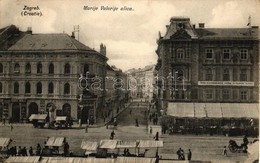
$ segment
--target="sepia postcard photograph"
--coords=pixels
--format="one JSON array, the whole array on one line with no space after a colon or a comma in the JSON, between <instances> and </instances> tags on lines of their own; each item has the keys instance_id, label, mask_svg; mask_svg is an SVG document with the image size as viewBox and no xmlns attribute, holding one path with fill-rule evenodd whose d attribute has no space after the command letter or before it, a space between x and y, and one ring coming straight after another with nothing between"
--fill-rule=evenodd
<instances>
[{"instance_id":1,"label":"sepia postcard photograph","mask_svg":"<svg viewBox=\"0 0 260 163\"><path fill-rule=\"evenodd\" d=\"M0 162L7 163L223 163L259 163L259 130L260 28L260 0L58 0L0 0Z\"/></svg>"}]
</instances>

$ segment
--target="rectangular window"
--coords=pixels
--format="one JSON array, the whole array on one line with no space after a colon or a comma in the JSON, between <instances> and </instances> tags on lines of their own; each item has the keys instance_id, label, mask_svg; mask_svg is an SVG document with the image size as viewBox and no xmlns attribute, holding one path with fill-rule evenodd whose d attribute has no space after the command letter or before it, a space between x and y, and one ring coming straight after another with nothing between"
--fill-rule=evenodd
<instances>
[{"instance_id":1,"label":"rectangular window","mask_svg":"<svg viewBox=\"0 0 260 163\"><path fill-rule=\"evenodd\" d=\"M244 69L242 71L241 69L240 76L240 81L247 81L247 71L248 70Z\"/></svg>"},{"instance_id":2,"label":"rectangular window","mask_svg":"<svg viewBox=\"0 0 260 163\"><path fill-rule=\"evenodd\" d=\"M206 49L206 58L209 59L213 59L213 49Z\"/></svg>"},{"instance_id":3,"label":"rectangular window","mask_svg":"<svg viewBox=\"0 0 260 163\"><path fill-rule=\"evenodd\" d=\"M230 59L231 51L230 49L223 49L223 59Z\"/></svg>"},{"instance_id":4,"label":"rectangular window","mask_svg":"<svg viewBox=\"0 0 260 163\"><path fill-rule=\"evenodd\" d=\"M205 80L208 81L212 81L213 80L213 76L212 69L207 69L206 71Z\"/></svg>"},{"instance_id":5,"label":"rectangular window","mask_svg":"<svg viewBox=\"0 0 260 163\"><path fill-rule=\"evenodd\" d=\"M229 81L230 80L230 76L229 69L224 69L223 76L223 81Z\"/></svg>"},{"instance_id":6,"label":"rectangular window","mask_svg":"<svg viewBox=\"0 0 260 163\"><path fill-rule=\"evenodd\" d=\"M244 60L248 59L248 50L246 49L241 49L240 52L240 59L244 59Z\"/></svg>"},{"instance_id":7,"label":"rectangular window","mask_svg":"<svg viewBox=\"0 0 260 163\"><path fill-rule=\"evenodd\" d=\"M206 99L213 99L213 90L210 89L205 91L206 97Z\"/></svg>"},{"instance_id":8,"label":"rectangular window","mask_svg":"<svg viewBox=\"0 0 260 163\"><path fill-rule=\"evenodd\" d=\"M241 91L240 94L240 99L243 100L247 100L248 98L248 92L246 91Z\"/></svg>"},{"instance_id":9,"label":"rectangular window","mask_svg":"<svg viewBox=\"0 0 260 163\"><path fill-rule=\"evenodd\" d=\"M182 49L178 49L177 52L177 59L184 59L184 50Z\"/></svg>"},{"instance_id":10,"label":"rectangular window","mask_svg":"<svg viewBox=\"0 0 260 163\"><path fill-rule=\"evenodd\" d=\"M230 90L223 90L222 93L223 100L227 100L230 99Z\"/></svg>"}]
</instances>

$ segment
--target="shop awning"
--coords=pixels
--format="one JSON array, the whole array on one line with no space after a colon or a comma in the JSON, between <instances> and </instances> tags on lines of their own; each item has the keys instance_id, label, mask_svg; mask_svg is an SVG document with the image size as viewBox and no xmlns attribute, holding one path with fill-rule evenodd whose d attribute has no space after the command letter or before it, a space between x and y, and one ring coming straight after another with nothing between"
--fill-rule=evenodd
<instances>
[{"instance_id":1,"label":"shop awning","mask_svg":"<svg viewBox=\"0 0 260 163\"><path fill-rule=\"evenodd\" d=\"M117 163L155 163L156 159L157 158L150 158L134 157L117 157L116 162Z\"/></svg>"},{"instance_id":2,"label":"shop awning","mask_svg":"<svg viewBox=\"0 0 260 163\"><path fill-rule=\"evenodd\" d=\"M47 146L57 146L58 147L62 146L64 141L64 137L56 137L56 138L54 137L50 137L47 142L46 145Z\"/></svg>"},{"instance_id":3,"label":"shop awning","mask_svg":"<svg viewBox=\"0 0 260 163\"><path fill-rule=\"evenodd\" d=\"M35 120L45 120L47 116L47 114L32 114L29 118L30 121Z\"/></svg>"},{"instance_id":4,"label":"shop awning","mask_svg":"<svg viewBox=\"0 0 260 163\"><path fill-rule=\"evenodd\" d=\"M222 118L222 113L220 103L205 103L206 115L206 117L213 118Z\"/></svg>"},{"instance_id":5,"label":"shop awning","mask_svg":"<svg viewBox=\"0 0 260 163\"><path fill-rule=\"evenodd\" d=\"M9 138L4 138L0 137L0 147L6 147L11 143L11 139Z\"/></svg>"},{"instance_id":6,"label":"shop awning","mask_svg":"<svg viewBox=\"0 0 260 163\"><path fill-rule=\"evenodd\" d=\"M82 141L81 145L81 149L83 149L89 151L93 151L97 150L98 146L98 142L84 141Z\"/></svg>"},{"instance_id":7,"label":"shop awning","mask_svg":"<svg viewBox=\"0 0 260 163\"><path fill-rule=\"evenodd\" d=\"M56 119L54 120L59 121L66 121L67 117L65 116L56 116Z\"/></svg>"},{"instance_id":8,"label":"shop awning","mask_svg":"<svg viewBox=\"0 0 260 163\"><path fill-rule=\"evenodd\" d=\"M4 162L7 163L24 163L22 162L27 163L38 163L40 159L40 156L27 156L29 157L25 156L16 156L14 157L10 157Z\"/></svg>"},{"instance_id":9,"label":"shop awning","mask_svg":"<svg viewBox=\"0 0 260 163\"><path fill-rule=\"evenodd\" d=\"M33 114L28 118L31 120L35 120L33 119L38 120L45 120L47 116L47 114Z\"/></svg>"},{"instance_id":10,"label":"shop awning","mask_svg":"<svg viewBox=\"0 0 260 163\"><path fill-rule=\"evenodd\" d=\"M138 146L140 148L152 148L163 147L163 141L148 140L140 140Z\"/></svg>"},{"instance_id":11,"label":"shop awning","mask_svg":"<svg viewBox=\"0 0 260 163\"><path fill-rule=\"evenodd\" d=\"M259 117L259 104L257 103L174 103L172 102L168 104L167 113L167 114L175 117L186 118L184 117L190 118L188 117L201 118L254 118L258 119ZM194 108L191 107L194 106Z\"/></svg>"},{"instance_id":12,"label":"shop awning","mask_svg":"<svg viewBox=\"0 0 260 163\"><path fill-rule=\"evenodd\" d=\"M136 148L138 143L135 141L118 141L116 148Z\"/></svg>"},{"instance_id":13,"label":"shop awning","mask_svg":"<svg viewBox=\"0 0 260 163\"><path fill-rule=\"evenodd\" d=\"M206 117L206 107L205 103L194 103L195 113L194 117L201 118Z\"/></svg>"},{"instance_id":14,"label":"shop awning","mask_svg":"<svg viewBox=\"0 0 260 163\"><path fill-rule=\"evenodd\" d=\"M224 103L222 104L221 104L223 116L223 118L259 118L259 110L258 106L260 105L253 103Z\"/></svg>"},{"instance_id":15,"label":"shop awning","mask_svg":"<svg viewBox=\"0 0 260 163\"><path fill-rule=\"evenodd\" d=\"M173 103L173 102L168 104L167 114L170 115L177 117L194 117L194 104L192 103Z\"/></svg>"},{"instance_id":16,"label":"shop awning","mask_svg":"<svg viewBox=\"0 0 260 163\"><path fill-rule=\"evenodd\" d=\"M86 158L78 157L43 157L40 162L43 163L114 163L115 161L115 159L109 158L100 158L90 157Z\"/></svg>"},{"instance_id":17,"label":"shop awning","mask_svg":"<svg viewBox=\"0 0 260 163\"><path fill-rule=\"evenodd\" d=\"M105 139L103 140L101 140L99 146L99 148L110 149L115 149L117 144L117 140L113 140Z\"/></svg>"}]
</instances>

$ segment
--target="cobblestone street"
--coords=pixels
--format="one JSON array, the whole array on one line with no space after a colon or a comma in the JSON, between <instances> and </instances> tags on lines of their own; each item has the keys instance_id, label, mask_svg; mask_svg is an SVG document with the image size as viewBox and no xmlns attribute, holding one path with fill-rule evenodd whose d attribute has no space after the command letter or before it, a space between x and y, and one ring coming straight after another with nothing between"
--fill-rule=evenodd
<instances>
[{"instance_id":1,"label":"cobblestone street","mask_svg":"<svg viewBox=\"0 0 260 163\"><path fill-rule=\"evenodd\" d=\"M170 135L164 134L159 139L164 141L164 147L159 150L159 155L164 159L177 159L176 151L181 147L186 153L188 149L192 149L193 155L192 160L212 161L219 162L220 160L224 162L233 162L238 161L243 162L247 158L247 154L241 153L230 153L228 150L228 157L223 156L222 153L223 146L228 144L229 139L233 139L240 143L242 142L242 137L236 137L213 136L201 135L197 136L193 135ZM33 128L32 124L14 124L14 128L12 132L9 125L1 125L0 128L1 132L0 137L9 137L16 141L12 143L11 146L26 146L27 150L31 146L35 149L37 143L43 144L47 137L55 137L62 136L66 137L72 152L77 155L83 155L84 151L80 147L82 140L99 141L102 139L109 139L110 134L112 129L106 129L106 127L90 127L87 134L83 128L77 128L77 124L75 124L73 129L62 130L44 129ZM154 136L150 136L147 131L147 120L145 120L145 111L146 107L139 106L135 103L119 115L118 120L118 125L115 131L115 139L126 140L138 140L143 139L148 140L152 140ZM156 150L152 149L147 152L147 156L154 157ZM138 118L140 122L140 127L135 127L135 118ZM134 150L130 150L130 153L134 153ZM132 113L130 116L130 109L132 109ZM254 139L249 138L249 142ZM145 152L140 149L140 153Z\"/></svg>"}]
</instances>

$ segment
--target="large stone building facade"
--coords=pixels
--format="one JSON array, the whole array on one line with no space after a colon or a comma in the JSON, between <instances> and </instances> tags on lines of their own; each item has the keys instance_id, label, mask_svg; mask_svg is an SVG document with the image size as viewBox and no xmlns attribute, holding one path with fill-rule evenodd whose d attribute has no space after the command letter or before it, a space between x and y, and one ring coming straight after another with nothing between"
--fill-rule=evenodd
<instances>
[{"instance_id":1,"label":"large stone building facade","mask_svg":"<svg viewBox=\"0 0 260 163\"><path fill-rule=\"evenodd\" d=\"M201 23L196 27L190 23L190 18L185 18L173 17L170 21L170 25L166 25L166 33L163 37L159 32L159 37L157 41L158 45L156 52L158 56L158 61L156 66L157 74L157 105L158 109L166 111L170 103L183 103L185 108L185 103L205 103L204 107L207 107L207 103L215 103L216 106L222 103L227 103L231 105L233 103L248 103L255 104L258 108L259 96L259 30L257 26L251 26L247 28L205 28L205 24Z\"/></svg>"},{"instance_id":2,"label":"large stone building facade","mask_svg":"<svg viewBox=\"0 0 260 163\"><path fill-rule=\"evenodd\" d=\"M15 122L19 122L26 121L31 114L44 113L48 113L52 120L58 115L70 116L73 120L80 120L83 122L87 119L95 120L98 115L98 109L102 109L104 105L104 92L95 90L84 90L85 87L80 86L79 78L88 76L92 78L100 76L103 90L105 86L106 65L107 57L103 54L96 51L86 46L75 39L73 35L61 34L32 34L31 28L27 31L19 40L11 43L10 47L0 51L0 98L1 102L0 113L1 118L9 119ZM18 37L18 34L14 36L10 34L10 37ZM6 31L2 30L1 35Z\"/></svg>"}]
</instances>

